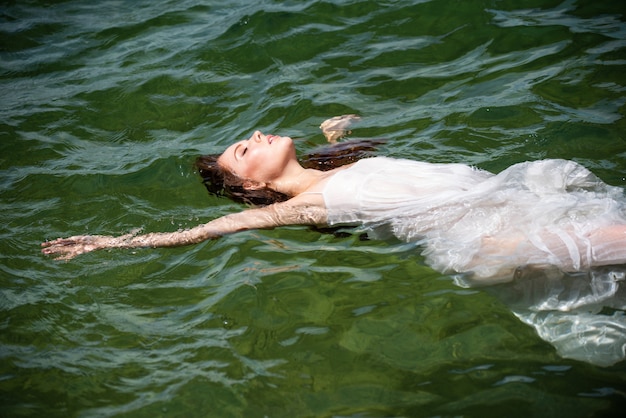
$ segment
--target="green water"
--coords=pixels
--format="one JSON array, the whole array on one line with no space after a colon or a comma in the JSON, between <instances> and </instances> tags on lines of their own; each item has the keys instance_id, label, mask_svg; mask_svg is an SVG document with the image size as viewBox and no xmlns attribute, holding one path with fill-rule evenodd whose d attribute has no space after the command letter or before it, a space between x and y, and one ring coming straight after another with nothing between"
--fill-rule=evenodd
<instances>
[{"instance_id":1,"label":"green water","mask_svg":"<svg viewBox=\"0 0 626 418\"><path fill-rule=\"evenodd\" d=\"M520 322L503 302L481 289L460 289L448 278L425 266L417 248L392 242L362 241L358 236L340 237L298 227L248 232L186 248L107 251L85 255L65 264L40 255L41 241L76 234L121 234L139 227L148 232L184 229L242 208L236 204L207 195L191 165L197 155L217 152L256 129L293 136L301 153L325 143L317 127L325 118L349 112L364 116L352 137L389 139L379 153L437 162L464 162L497 172L516 162L547 157L578 160L610 184L626 187L626 15L621 1L443 1L190 1L71 0L1 2L0 14L0 416L257 417L397 416L414 417L559 417L620 416L626 405L626 363L604 368L562 358L529 327Z\"/></svg>"}]
</instances>

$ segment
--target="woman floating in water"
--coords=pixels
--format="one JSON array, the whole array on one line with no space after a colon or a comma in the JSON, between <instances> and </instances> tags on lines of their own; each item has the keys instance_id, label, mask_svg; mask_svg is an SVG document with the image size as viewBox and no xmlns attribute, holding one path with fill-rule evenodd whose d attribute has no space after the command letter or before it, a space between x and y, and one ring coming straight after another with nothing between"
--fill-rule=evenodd
<instances>
[{"instance_id":1,"label":"woman floating in water","mask_svg":"<svg viewBox=\"0 0 626 418\"><path fill-rule=\"evenodd\" d=\"M290 225L314 225L319 226L360 225L374 238L394 238L419 244L429 265L443 273L457 274L457 283L465 286L492 284L511 281L522 271L549 268L564 272L580 272L603 266L626 265L626 200L622 189L607 185L585 168L574 162L563 160L546 160L515 164L497 175L462 164L438 164L382 157L365 158L326 170L303 166L297 159L292 138L263 134L257 130L250 138L231 145L217 158L203 157L198 160L198 166L209 189L237 200L263 206L228 215L184 231L120 236L76 236L43 243L43 253L62 259L70 259L82 253L109 248L166 247L193 244L241 231ZM336 131L346 130L354 115L332 119ZM623 359L626 354L626 342L623 337L617 350ZM616 283L623 280L623 275L610 273L611 280ZM321 168L327 162L322 158L318 161ZM620 325L622 335L626 326Z\"/></svg>"}]
</instances>

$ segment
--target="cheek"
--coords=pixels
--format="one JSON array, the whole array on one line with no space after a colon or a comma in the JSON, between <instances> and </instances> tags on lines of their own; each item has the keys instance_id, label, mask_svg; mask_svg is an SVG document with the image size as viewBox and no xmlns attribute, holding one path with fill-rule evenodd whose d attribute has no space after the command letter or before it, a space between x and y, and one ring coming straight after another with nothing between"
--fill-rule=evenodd
<instances>
[{"instance_id":1,"label":"cheek","mask_svg":"<svg viewBox=\"0 0 626 418\"><path fill-rule=\"evenodd\" d=\"M265 181L272 173L272 162L270 156L255 152L249 152L246 156L245 161L240 165L239 176L245 178L258 181Z\"/></svg>"},{"instance_id":2,"label":"cheek","mask_svg":"<svg viewBox=\"0 0 626 418\"><path fill-rule=\"evenodd\" d=\"M295 154L295 150L292 151L288 144L280 144L279 146L273 147L259 148L249 151L246 155L245 162L241 164L239 176L261 182L270 181L281 175L285 167L289 160L291 152Z\"/></svg>"}]
</instances>

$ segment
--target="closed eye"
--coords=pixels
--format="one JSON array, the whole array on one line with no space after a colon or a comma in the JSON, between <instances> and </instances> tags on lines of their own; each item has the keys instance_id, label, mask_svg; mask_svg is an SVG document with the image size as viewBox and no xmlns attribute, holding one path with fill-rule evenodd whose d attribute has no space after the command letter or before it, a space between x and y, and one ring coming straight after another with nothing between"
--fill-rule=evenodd
<instances>
[{"instance_id":1,"label":"closed eye","mask_svg":"<svg viewBox=\"0 0 626 418\"><path fill-rule=\"evenodd\" d=\"M238 160L242 158L245 154L247 151L248 146L247 148L243 143L239 145L238 145L233 152L235 159Z\"/></svg>"}]
</instances>

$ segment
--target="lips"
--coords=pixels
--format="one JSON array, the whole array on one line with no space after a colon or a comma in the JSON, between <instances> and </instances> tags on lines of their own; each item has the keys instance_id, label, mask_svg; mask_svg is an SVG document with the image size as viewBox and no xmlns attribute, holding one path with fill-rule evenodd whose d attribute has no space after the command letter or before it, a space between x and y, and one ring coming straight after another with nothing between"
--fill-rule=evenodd
<instances>
[{"instance_id":1,"label":"lips","mask_svg":"<svg viewBox=\"0 0 626 418\"><path fill-rule=\"evenodd\" d=\"M268 143L271 145L275 137L277 136L273 135L269 135L267 136L266 136Z\"/></svg>"}]
</instances>

